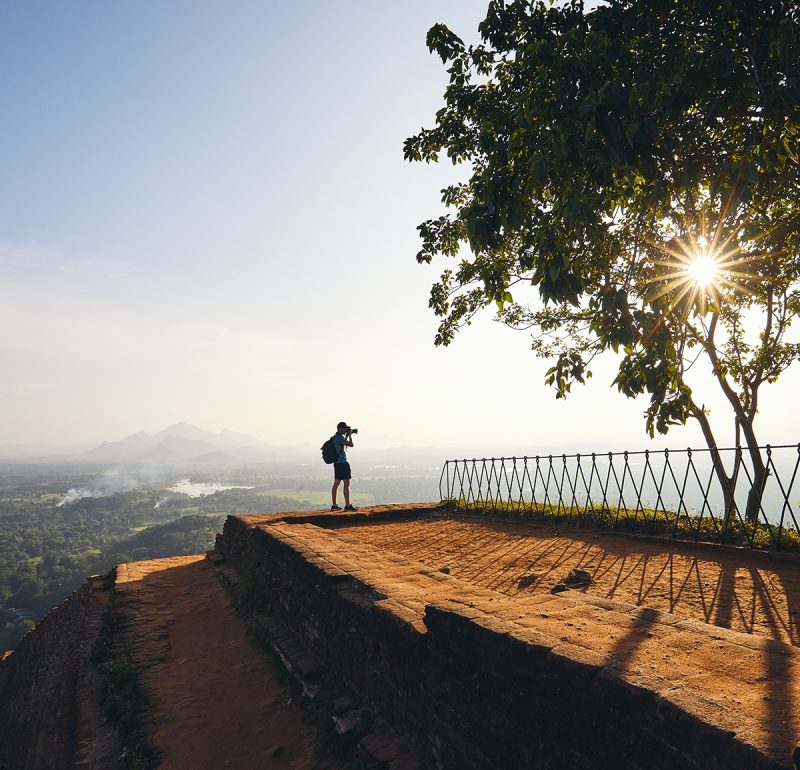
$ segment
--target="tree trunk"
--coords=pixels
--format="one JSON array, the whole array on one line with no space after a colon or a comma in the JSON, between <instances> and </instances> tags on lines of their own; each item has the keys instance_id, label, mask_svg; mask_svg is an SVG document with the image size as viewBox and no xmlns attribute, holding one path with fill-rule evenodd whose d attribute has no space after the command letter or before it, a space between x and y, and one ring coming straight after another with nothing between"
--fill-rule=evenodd
<instances>
[{"instance_id":1,"label":"tree trunk","mask_svg":"<svg viewBox=\"0 0 800 770\"><path fill-rule=\"evenodd\" d=\"M742 428L750 457L753 470L753 477L747 500L745 517L748 522L754 524L758 522L762 498L768 475L768 469L765 464L752 425L752 421L748 422L742 422Z\"/></svg>"},{"instance_id":2,"label":"tree trunk","mask_svg":"<svg viewBox=\"0 0 800 770\"><path fill-rule=\"evenodd\" d=\"M753 428L753 423L757 410L757 396L761 375L747 383L740 383L743 387L751 389L748 401L748 411L746 412L740 396L733 389L726 379L724 372L720 367L714 340L714 336L719 315L714 311L704 345L720 387L732 406L738 425L744 434L753 469L753 474L745 512L745 520L753 525L758 522L760 507L767 478L767 470L760 452ZM713 445L712 454L718 454L708 420L703 410L698 408L692 401L692 413L700 422L709 447ZM770 310L764 339L769 338L772 315L770 302ZM723 494L728 486L732 495L733 489L729 482L723 485ZM721 482L725 472L720 463L721 475L718 470Z\"/></svg>"},{"instance_id":3,"label":"tree trunk","mask_svg":"<svg viewBox=\"0 0 800 770\"><path fill-rule=\"evenodd\" d=\"M711 456L714 470L719 482L723 496L723 505L725 530L736 511L734 492L740 464L740 456L737 451L733 472L730 477L726 472L708 419L703 409L692 402L692 414L699 422Z\"/></svg>"},{"instance_id":4,"label":"tree trunk","mask_svg":"<svg viewBox=\"0 0 800 770\"><path fill-rule=\"evenodd\" d=\"M754 524L758 522L760 507L764 489L768 475L766 469L754 472L754 477L753 484L748 494L746 512L745 516L747 521Z\"/></svg>"},{"instance_id":5,"label":"tree trunk","mask_svg":"<svg viewBox=\"0 0 800 770\"><path fill-rule=\"evenodd\" d=\"M734 495L741 462L741 451L738 446L732 475L727 474L714 438L709 421L702 408L692 404L692 414L699 422L711 454L714 469L722 490L726 527L736 510ZM752 425L752 421L740 420L741 427L745 440L753 471L752 478L744 514L745 520L753 525L758 522L762 498L768 475L768 470L764 462Z\"/></svg>"}]
</instances>

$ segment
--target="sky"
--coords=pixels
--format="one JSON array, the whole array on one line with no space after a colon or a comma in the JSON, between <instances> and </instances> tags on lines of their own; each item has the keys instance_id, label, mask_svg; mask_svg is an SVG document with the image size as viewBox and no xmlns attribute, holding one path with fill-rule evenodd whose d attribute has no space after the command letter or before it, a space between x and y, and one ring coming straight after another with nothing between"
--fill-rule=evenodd
<instances>
[{"instance_id":1,"label":"sky","mask_svg":"<svg viewBox=\"0 0 800 770\"><path fill-rule=\"evenodd\" d=\"M358 427L362 446L455 446L475 453L647 447L641 400L628 401L612 388L613 360L596 365L592 383L559 402L542 380L548 365L532 355L527 335L502 328L485 315L446 348L433 347L437 321L427 306L428 292L445 264L417 265L418 223L442 212L439 190L465 172L442 165L407 164L402 155L403 139L433 123L447 79L443 65L424 47L427 28L441 20L466 39L475 39L487 0L443 0L299 2L176 0L160 3L53 3L11 0L0 5L0 169L0 443L87 445L184 420L209 430L240 430L276 444L319 442L343 419ZM759 419L762 442L797 441L793 396L800 382L795 371L767 392ZM726 444L731 438L725 406L707 381L709 406ZM658 446L702 446L697 428L675 428Z\"/></svg>"}]
</instances>

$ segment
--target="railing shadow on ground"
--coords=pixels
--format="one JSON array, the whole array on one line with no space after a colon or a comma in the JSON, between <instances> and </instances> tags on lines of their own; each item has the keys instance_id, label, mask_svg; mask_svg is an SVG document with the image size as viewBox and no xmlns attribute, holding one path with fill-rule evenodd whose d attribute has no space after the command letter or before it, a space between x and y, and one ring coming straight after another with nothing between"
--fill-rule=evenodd
<instances>
[{"instance_id":1,"label":"railing shadow on ground","mask_svg":"<svg viewBox=\"0 0 800 770\"><path fill-rule=\"evenodd\" d=\"M759 484L751 456L741 448L548 455L446 461L440 479L440 498L461 510L494 513L576 527L588 527L742 546L748 549L799 551L800 444L758 447L767 473ZM792 675L784 649L775 641L799 645L800 593L794 565L771 564L769 574L743 559L716 559L719 571L711 586L702 578L696 557L675 572L675 554L670 553L657 565L655 577L646 578L649 555L640 553L634 567L626 569L626 554L609 555L606 570L618 569L607 596L613 598L622 582L638 575L639 591L636 604L644 614L635 628L620 641L611 657L623 669L640 643L653 610L643 606L664 581L668 591L668 612L682 612L685 594L695 592L694 611L699 608L706 623L753 633L757 624L769 639L763 647L763 678L770 683L770 697L765 699L765 719L776 722L794 719L795 706L787 683ZM567 564L581 567L592 554L585 546L576 565L568 544L546 573L557 571ZM594 567L598 576L603 570L603 558ZM527 567L532 568L544 557L541 553ZM727 478L721 478L719 468L724 468Z\"/></svg>"},{"instance_id":2,"label":"railing shadow on ground","mask_svg":"<svg viewBox=\"0 0 800 770\"><path fill-rule=\"evenodd\" d=\"M800 559L795 555L777 556L762 551L663 538L620 537L594 529L555 527L509 517L445 513L414 521L358 527L360 543L399 554L434 569L446 568L451 575L476 586L521 599L533 593L546 592L563 582L573 568L587 570L592 579L588 592L597 597L674 614L748 634L800 646Z\"/></svg>"},{"instance_id":3,"label":"railing shadow on ground","mask_svg":"<svg viewBox=\"0 0 800 770\"><path fill-rule=\"evenodd\" d=\"M513 457L448 460L444 463L439 484L440 498L466 510L482 510L544 520L551 519L565 525L591 526L695 540L737 544L752 548L772 548L780 550L800 550L800 511L796 497L800 498L800 444L775 446L767 445L758 449L767 472L762 483L757 483L751 455L740 447L721 449L652 450L579 454L555 454ZM724 468L728 478L721 482L718 469Z\"/></svg>"},{"instance_id":4,"label":"railing shadow on ground","mask_svg":"<svg viewBox=\"0 0 800 770\"><path fill-rule=\"evenodd\" d=\"M635 604L635 623L617 642L608 655L608 664L623 672L635 664L637 650L666 612L761 637L749 676L765 694L758 715L769 725L793 724L798 711L791 684L795 675L785 644L800 646L800 560L770 558L753 549L715 549L667 539L624 540L604 537L587 529L568 532L550 529L526 532L512 521L492 518L477 522L456 517L429 523L435 531L425 534L423 551L437 563L447 563L458 578L514 596L527 593L518 583L520 574L537 573L536 587L559 578L573 567L592 569L592 594ZM388 547L419 559L420 532L402 538L387 532ZM769 749L776 754L786 748L779 729L767 730ZM457 537L454 527L480 527L468 541ZM627 591L634 585L635 601Z\"/></svg>"},{"instance_id":5,"label":"railing shadow on ground","mask_svg":"<svg viewBox=\"0 0 800 770\"><path fill-rule=\"evenodd\" d=\"M742 551L737 553L698 551L692 543L680 544L667 540L621 541L593 536L585 530L566 533L551 531L536 535L512 530L515 525L501 521L485 521L467 549L457 547L458 534L447 529L438 536L426 536L426 552L437 553L431 560L452 565L453 574L480 587L498 591L512 597L521 597L530 591L548 589L562 580L571 568L586 569L592 576L591 593L596 596L694 618L707 623L800 646L800 563L772 561L767 565L759 563L758 552ZM412 557L426 557L418 552L419 540L405 544L394 539L391 548ZM536 580L524 580L533 574Z\"/></svg>"}]
</instances>

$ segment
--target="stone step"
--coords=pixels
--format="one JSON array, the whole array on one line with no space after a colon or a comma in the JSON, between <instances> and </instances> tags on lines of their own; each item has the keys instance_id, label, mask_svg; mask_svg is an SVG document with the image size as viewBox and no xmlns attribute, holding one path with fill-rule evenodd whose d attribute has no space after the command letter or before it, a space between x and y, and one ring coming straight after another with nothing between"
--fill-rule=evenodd
<instances>
[{"instance_id":1,"label":"stone step","mask_svg":"<svg viewBox=\"0 0 800 770\"><path fill-rule=\"evenodd\" d=\"M222 564L226 561L225 557L215 549L206 552L206 557L214 565Z\"/></svg>"}]
</instances>

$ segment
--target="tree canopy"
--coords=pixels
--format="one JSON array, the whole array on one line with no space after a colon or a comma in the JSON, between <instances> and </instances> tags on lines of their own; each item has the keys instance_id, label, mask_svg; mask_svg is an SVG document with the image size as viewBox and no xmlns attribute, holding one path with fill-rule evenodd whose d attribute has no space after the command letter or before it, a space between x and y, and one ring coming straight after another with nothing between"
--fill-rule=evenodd
<instances>
[{"instance_id":1,"label":"tree canopy","mask_svg":"<svg viewBox=\"0 0 800 770\"><path fill-rule=\"evenodd\" d=\"M586 362L594 353L609 348L625 350L617 385L627 394L651 393L648 427L663 431L691 414L691 395L683 381L679 353L714 338L720 325L735 338L744 312L753 305L772 310L772 323L761 345L716 345L720 373L761 382L774 378L798 350L783 342L786 325L796 311L800 215L798 160L800 85L800 29L797 3L693 0L616 0L587 13L579 1L556 7L520 0L510 3L492 2L480 27L483 43L468 47L443 24L432 27L427 43L448 65L450 80L434 126L405 141L406 159L433 161L444 151L454 162L471 164L470 181L443 190L443 201L457 212L422 224L419 261L428 262L437 254L455 256L466 241L472 254L442 276L431 293L431 306L442 319L436 343L447 344L479 308L497 302L500 319L513 326L530 324L544 332L568 331L540 338L534 349L558 359L550 377L562 395L586 374ZM689 268L699 251L711 258L719 278L702 285ZM542 303L536 308L515 303L512 288L535 285ZM744 407L753 408L753 395L743 391Z\"/></svg>"},{"instance_id":2,"label":"tree canopy","mask_svg":"<svg viewBox=\"0 0 800 770\"><path fill-rule=\"evenodd\" d=\"M496 304L496 318L511 327L533 329L533 351L554 361L546 379L561 397L589 375L592 357L611 349L621 356L615 384L625 396L650 395L645 424L650 434L698 418L710 447L715 443L703 404L687 383L687 373L699 355L707 358L751 449L757 445L753 427L761 384L775 380L800 352L786 333L800 306L798 283L800 264L800 4L778 0L612 0L588 12L579 0L556 5L526 0L492 1L480 28L481 44L467 45L442 23L431 27L426 43L448 67L449 81L435 126L405 140L407 160L435 162L442 154L471 168L468 181L443 189L441 198L452 213L422 223L420 263L441 255L460 258L431 289L430 306L441 319L435 343L447 345L479 309Z\"/></svg>"}]
</instances>

